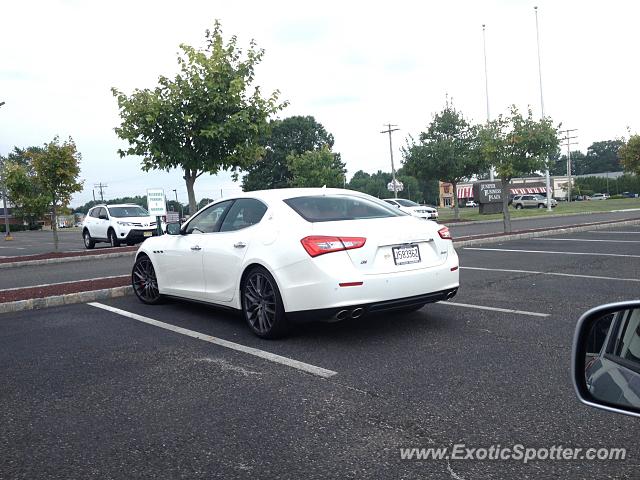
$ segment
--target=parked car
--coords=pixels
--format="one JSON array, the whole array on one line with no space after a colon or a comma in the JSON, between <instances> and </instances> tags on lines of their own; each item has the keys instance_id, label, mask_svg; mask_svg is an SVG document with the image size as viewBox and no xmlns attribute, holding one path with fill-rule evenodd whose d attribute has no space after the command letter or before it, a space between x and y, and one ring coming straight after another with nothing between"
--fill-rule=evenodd
<instances>
[{"instance_id":1,"label":"parked car","mask_svg":"<svg viewBox=\"0 0 640 480\"><path fill-rule=\"evenodd\" d=\"M475 201L471 200L469 200L465 202L465 207L478 207L478 205Z\"/></svg>"},{"instance_id":2,"label":"parked car","mask_svg":"<svg viewBox=\"0 0 640 480\"><path fill-rule=\"evenodd\" d=\"M150 237L156 235L156 220L143 208L134 204L118 204L108 205L97 205L89 210L82 224L82 232L85 248L92 249L99 242L106 242L115 247L123 243L131 246L141 242Z\"/></svg>"},{"instance_id":3,"label":"parked car","mask_svg":"<svg viewBox=\"0 0 640 480\"><path fill-rule=\"evenodd\" d=\"M621 195L626 198L636 198L637 196L637 194L630 192L623 192Z\"/></svg>"},{"instance_id":4,"label":"parked car","mask_svg":"<svg viewBox=\"0 0 640 480\"><path fill-rule=\"evenodd\" d=\"M448 228L433 222L425 222L371 196L350 190L322 188L291 189L248 192L216 201L200 210L183 225L172 223L167 224L167 235L146 239L137 252L132 273L132 283L135 294L145 304L157 304L166 296L173 296L239 310L252 331L260 337L272 338L284 335L290 323L317 320L337 321L390 310L416 310L428 303L448 299L456 294L459 284L459 263Z\"/></svg>"},{"instance_id":5,"label":"parked car","mask_svg":"<svg viewBox=\"0 0 640 480\"><path fill-rule=\"evenodd\" d=\"M610 195L606 193L596 193L592 195L590 199L593 200L606 200L610 198Z\"/></svg>"},{"instance_id":6,"label":"parked car","mask_svg":"<svg viewBox=\"0 0 640 480\"><path fill-rule=\"evenodd\" d=\"M574 385L578 398L585 404L611 411L640 417L640 300L606 305L594 308L583 315L578 322L574 336L572 362L572 369Z\"/></svg>"},{"instance_id":7,"label":"parked car","mask_svg":"<svg viewBox=\"0 0 640 480\"><path fill-rule=\"evenodd\" d=\"M398 198L390 199L384 199L385 202L411 215L426 219L438 219L438 210L434 207L421 205L410 200Z\"/></svg>"},{"instance_id":8,"label":"parked car","mask_svg":"<svg viewBox=\"0 0 640 480\"><path fill-rule=\"evenodd\" d=\"M547 199L545 196L537 194L532 194L530 195L518 195L514 196L512 204L514 208L519 209L531 207L532 208L547 208ZM558 202L554 199L551 199L551 207L556 207Z\"/></svg>"}]
</instances>

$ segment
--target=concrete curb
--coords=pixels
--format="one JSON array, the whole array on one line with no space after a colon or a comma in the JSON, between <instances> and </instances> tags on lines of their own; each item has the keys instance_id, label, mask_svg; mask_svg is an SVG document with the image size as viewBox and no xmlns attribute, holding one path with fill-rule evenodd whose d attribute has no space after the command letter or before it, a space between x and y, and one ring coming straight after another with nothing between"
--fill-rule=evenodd
<instances>
[{"instance_id":1,"label":"concrete curb","mask_svg":"<svg viewBox=\"0 0 640 480\"><path fill-rule=\"evenodd\" d=\"M117 287L90 291L80 292L41 298L36 298L4 303L0 304L0 314L4 313L43 309L44 308L103 300L131 295L134 289L130 286Z\"/></svg>"},{"instance_id":2,"label":"concrete curb","mask_svg":"<svg viewBox=\"0 0 640 480\"><path fill-rule=\"evenodd\" d=\"M14 262L0 263L0 269L15 268L25 266L30 266L50 264L54 264L101 259L110 258L114 258L130 256L134 256L137 251L129 251L127 252L123 252L88 255L83 255L45 259L33 260L27 260Z\"/></svg>"},{"instance_id":3,"label":"concrete curb","mask_svg":"<svg viewBox=\"0 0 640 480\"><path fill-rule=\"evenodd\" d=\"M456 242L454 238L454 247L462 247L482 244L497 243L505 241L543 237L566 233L571 233L605 229L610 227L614 227L634 225L640 225L640 220L626 220L603 223L599 223L588 225L572 226L570 227L545 230L508 235L503 235L458 241Z\"/></svg>"}]
</instances>

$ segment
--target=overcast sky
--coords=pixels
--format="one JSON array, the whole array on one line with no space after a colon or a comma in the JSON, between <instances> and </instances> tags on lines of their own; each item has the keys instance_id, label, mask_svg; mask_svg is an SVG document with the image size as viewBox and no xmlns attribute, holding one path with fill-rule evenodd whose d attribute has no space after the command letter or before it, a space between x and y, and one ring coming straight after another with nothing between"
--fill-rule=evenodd
<instances>
[{"instance_id":1,"label":"overcast sky","mask_svg":"<svg viewBox=\"0 0 640 480\"><path fill-rule=\"evenodd\" d=\"M620 137L640 130L640 97L638 60L640 1L543 1L509 0L356 2L250 1L44 1L23 0L3 3L0 36L0 101L7 102L0 110L0 155L5 155L15 146L41 145L57 135L73 137L83 157L81 175L86 189L74 197L73 207L90 200L94 183L107 183L106 198L145 194L147 188L163 187L171 199L175 188L181 201L186 203L186 189L180 171L142 173L137 157L119 158L115 150L122 145L113 130L119 121L116 102L109 91L112 86L129 93L135 88L155 87L158 76L175 74L178 44L203 45L204 31L220 18L226 39L235 33L244 48L252 38L267 52L258 70L257 81L265 93L277 88L290 105L280 116L313 115L336 137L335 149L346 163L349 177L358 170L390 170L388 137L379 133L389 121L402 129L394 134L396 166L401 162L400 147L409 135L423 131L434 113L444 106L446 94L470 120L481 122L487 119L481 24L487 24L490 115L504 113L510 104L540 112L534 5L539 7L545 113L566 128L578 128L578 148L584 151L592 142ZM204 175L195 183L196 197L217 198L241 190L226 173L215 176Z\"/></svg>"}]
</instances>

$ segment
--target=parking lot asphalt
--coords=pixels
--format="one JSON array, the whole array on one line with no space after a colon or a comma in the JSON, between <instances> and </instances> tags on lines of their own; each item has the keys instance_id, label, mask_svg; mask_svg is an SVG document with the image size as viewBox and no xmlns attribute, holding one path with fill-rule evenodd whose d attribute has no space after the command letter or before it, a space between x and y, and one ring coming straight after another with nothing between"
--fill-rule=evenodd
<instances>
[{"instance_id":1,"label":"parking lot asphalt","mask_svg":"<svg viewBox=\"0 0 640 480\"><path fill-rule=\"evenodd\" d=\"M497 478L637 478L640 467L639 425L636 419L588 408L576 400L570 378L571 343L576 320L583 311L602 303L640 297L640 226L619 228L460 248L461 289L451 302L428 305L414 314L390 314L331 324L312 324L296 327L289 338L273 342L254 338L237 315L201 305L177 301L147 307L131 296L102 302L115 313L88 304L0 315L0 450L0 478ZM469 447L514 446L625 447L628 455L625 461L490 461L400 460L400 447L450 447L461 442ZM334 372L327 378L302 371L280 360L256 356L252 348Z\"/></svg>"},{"instance_id":2,"label":"parking lot asphalt","mask_svg":"<svg viewBox=\"0 0 640 480\"><path fill-rule=\"evenodd\" d=\"M26 231L12 232L13 241L4 241L4 233L0 237L0 257L9 257L31 255L53 252L54 248L53 234L51 230L40 230L36 231ZM59 241L59 246L58 251L62 252L79 251L85 250L83 240L79 229L74 228L72 229L62 229L58 231ZM97 243L95 249L113 249L106 243Z\"/></svg>"}]
</instances>

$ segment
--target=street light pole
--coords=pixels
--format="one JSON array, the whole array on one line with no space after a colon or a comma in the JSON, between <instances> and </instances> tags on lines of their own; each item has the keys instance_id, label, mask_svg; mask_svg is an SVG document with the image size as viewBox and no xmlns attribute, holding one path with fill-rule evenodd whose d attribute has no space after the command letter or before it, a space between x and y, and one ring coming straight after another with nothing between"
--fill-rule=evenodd
<instances>
[{"instance_id":1,"label":"street light pole","mask_svg":"<svg viewBox=\"0 0 640 480\"><path fill-rule=\"evenodd\" d=\"M534 6L536 26L536 31L537 49L538 59L539 81L540 94L541 110L541 118L544 119L545 118L544 109L544 105L542 83L541 63L540 44L539 34L538 15L538 7ZM551 186L549 169L547 168L545 173L546 179L547 205L547 211L550 212L552 211L551 200Z\"/></svg>"},{"instance_id":2,"label":"street light pole","mask_svg":"<svg viewBox=\"0 0 640 480\"><path fill-rule=\"evenodd\" d=\"M486 43L485 24L482 25L483 41L484 59L485 81L486 104L486 108L487 124L489 124L490 120L489 94L488 85L488 73L487 62ZM491 164L489 173L490 175L490 180L493 181L494 179L494 169Z\"/></svg>"},{"instance_id":3,"label":"street light pole","mask_svg":"<svg viewBox=\"0 0 640 480\"><path fill-rule=\"evenodd\" d=\"M389 123L385 126L387 126L387 130L379 132L382 133L388 133L389 137L389 141L390 155L392 171L392 182L394 193L394 198L397 198L397 190L396 175L393 156L392 137L392 132L400 129L396 128L391 128L398 126Z\"/></svg>"}]
</instances>

